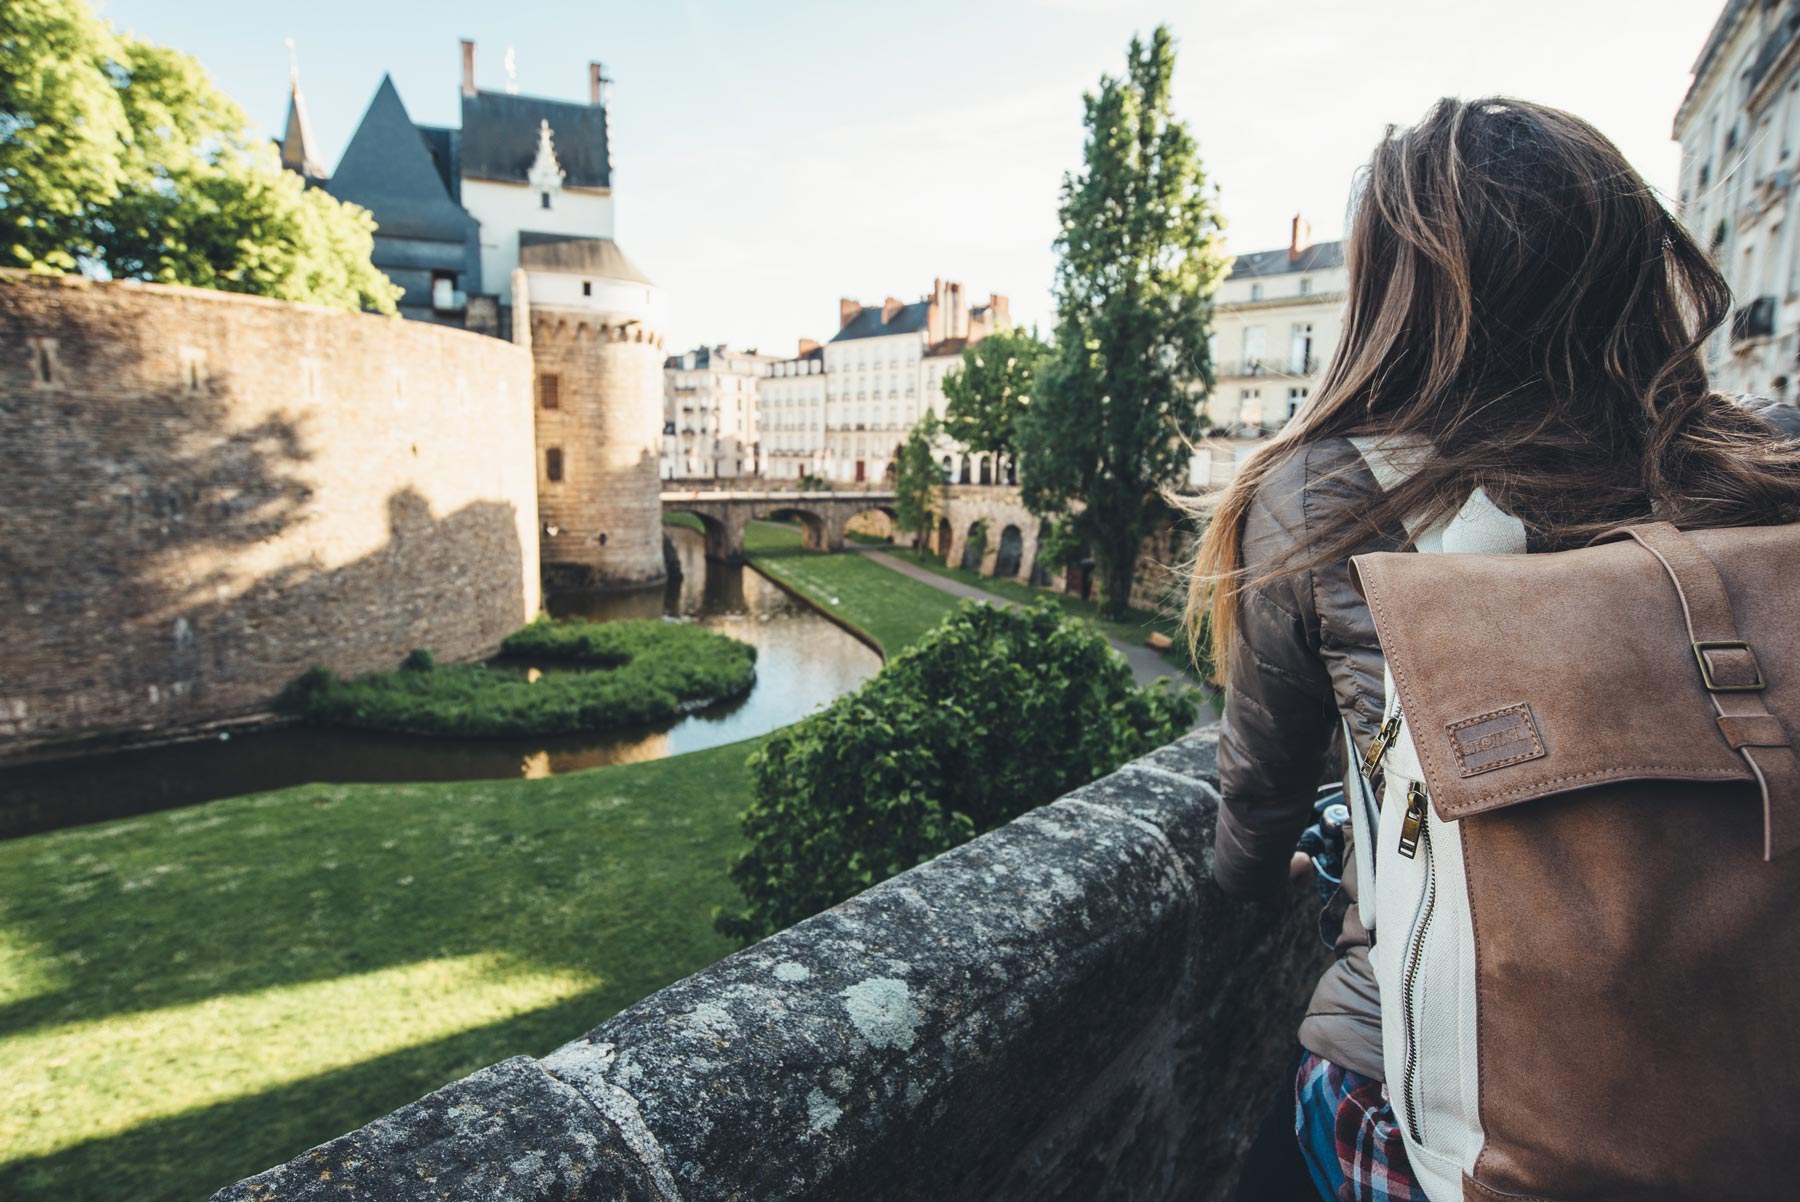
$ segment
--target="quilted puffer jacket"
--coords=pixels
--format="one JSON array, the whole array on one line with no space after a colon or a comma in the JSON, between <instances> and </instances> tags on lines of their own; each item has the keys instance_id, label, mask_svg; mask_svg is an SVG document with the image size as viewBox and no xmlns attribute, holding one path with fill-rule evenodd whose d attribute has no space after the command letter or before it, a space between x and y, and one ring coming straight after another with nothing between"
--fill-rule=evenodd
<instances>
[{"instance_id":1,"label":"quilted puffer jacket","mask_svg":"<svg viewBox=\"0 0 1800 1202\"><path fill-rule=\"evenodd\" d=\"M1230 659L1219 755L1222 803L1215 839L1215 878L1234 897L1271 899L1282 894L1298 836L1310 822L1318 784L1344 774L1337 738L1342 718L1358 751L1367 747L1379 726L1384 699L1383 661L1368 607L1350 585L1346 560L1274 580L1241 595L1237 636ZM1245 518L1242 559L1253 576L1297 544L1304 544L1329 514L1366 503L1380 488L1353 444L1336 437L1294 451L1260 487ZM1372 1079L1383 1079L1379 996L1368 958L1368 938L1355 907L1355 833L1352 829L1342 881L1348 904L1336 940L1337 958L1318 983L1298 1036L1308 1050ZM1800 437L1800 408L1746 399L1782 437ZM1405 531L1397 528L1371 540L1352 554L1411 549Z\"/></svg>"}]
</instances>

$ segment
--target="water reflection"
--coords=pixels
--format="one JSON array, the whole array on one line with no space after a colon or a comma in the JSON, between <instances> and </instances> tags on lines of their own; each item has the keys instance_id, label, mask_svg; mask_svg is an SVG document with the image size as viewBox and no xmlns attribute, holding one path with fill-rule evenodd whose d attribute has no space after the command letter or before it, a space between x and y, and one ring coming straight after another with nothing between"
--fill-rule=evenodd
<instances>
[{"instance_id":1,"label":"water reflection","mask_svg":"<svg viewBox=\"0 0 1800 1202\"><path fill-rule=\"evenodd\" d=\"M0 837L149 811L312 781L435 781L549 776L588 768L660 758L744 739L782 727L855 687L880 667L879 657L869 648L751 569L707 562L699 533L673 527L667 532L683 574L665 588L550 598L551 613L604 620L665 616L698 622L758 647L757 683L745 697L656 726L603 735L448 741L363 732L294 727L204 741L0 769Z\"/></svg>"}]
</instances>

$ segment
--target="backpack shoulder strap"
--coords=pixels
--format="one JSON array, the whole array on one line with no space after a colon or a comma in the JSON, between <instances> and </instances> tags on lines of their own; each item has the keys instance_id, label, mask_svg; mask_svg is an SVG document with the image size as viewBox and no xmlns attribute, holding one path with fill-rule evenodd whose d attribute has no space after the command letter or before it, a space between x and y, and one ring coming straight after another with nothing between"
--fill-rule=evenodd
<instances>
[{"instance_id":1,"label":"backpack shoulder strap","mask_svg":"<svg viewBox=\"0 0 1800 1202\"><path fill-rule=\"evenodd\" d=\"M1602 536L1603 540L1630 537L1660 561L1679 595L1698 670L1716 711L1719 727L1729 745L1747 760L1759 784L1764 806L1764 859L1768 861L1800 847L1800 761L1780 720L1769 711L1762 695L1767 685L1753 647L1743 640L1719 571L1697 543L1667 522L1625 526Z\"/></svg>"}]
</instances>

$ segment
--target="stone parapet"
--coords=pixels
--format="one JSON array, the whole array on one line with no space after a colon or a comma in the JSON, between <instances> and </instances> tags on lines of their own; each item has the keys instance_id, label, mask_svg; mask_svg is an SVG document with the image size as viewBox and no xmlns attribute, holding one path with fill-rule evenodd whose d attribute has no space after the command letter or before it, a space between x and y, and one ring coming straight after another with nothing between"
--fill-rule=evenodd
<instances>
[{"instance_id":1,"label":"stone parapet","mask_svg":"<svg viewBox=\"0 0 1800 1202\"><path fill-rule=\"evenodd\" d=\"M1085 1202L1225 1198L1243 1149L1287 1069L1303 999L1325 956L1309 920L1308 889L1296 888L1283 915L1229 903L1210 881L1216 733L1204 730L651 996L541 1059L512 1058L215 1195L215 1202L492 1198L517 1200L978 1199Z\"/></svg>"}]
</instances>

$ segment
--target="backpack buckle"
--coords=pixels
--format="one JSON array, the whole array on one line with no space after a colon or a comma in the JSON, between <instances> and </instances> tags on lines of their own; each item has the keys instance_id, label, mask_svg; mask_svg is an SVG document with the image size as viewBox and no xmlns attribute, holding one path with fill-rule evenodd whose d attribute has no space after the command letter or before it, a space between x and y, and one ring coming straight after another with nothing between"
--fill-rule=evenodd
<instances>
[{"instance_id":1,"label":"backpack buckle","mask_svg":"<svg viewBox=\"0 0 1800 1202\"><path fill-rule=\"evenodd\" d=\"M1722 641L1696 641L1692 645L1705 688L1713 693L1764 691L1766 683L1755 655L1749 644L1740 640ZM1754 681L1721 681L1716 677L1710 652L1741 652L1747 658L1749 670L1754 674Z\"/></svg>"}]
</instances>

